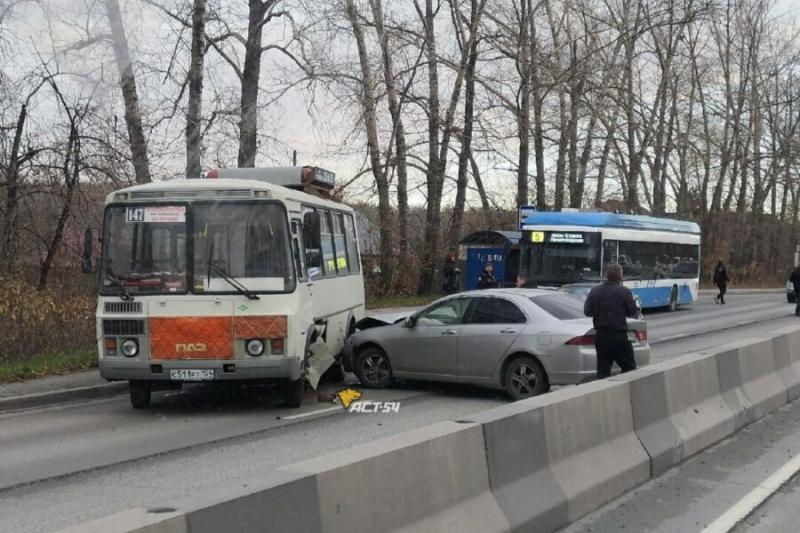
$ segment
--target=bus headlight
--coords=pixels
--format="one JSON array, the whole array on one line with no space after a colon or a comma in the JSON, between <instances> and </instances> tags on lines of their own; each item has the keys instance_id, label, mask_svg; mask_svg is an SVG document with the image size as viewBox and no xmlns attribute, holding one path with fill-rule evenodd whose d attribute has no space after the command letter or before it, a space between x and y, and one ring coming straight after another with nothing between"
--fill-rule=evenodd
<instances>
[{"instance_id":1,"label":"bus headlight","mask_svg":"<svg viewBox=\"0 0 800 533\"><path fill-rule=\"evenodd\" d=\"M138 354L139 350L138 342L134 339L125 339L120 346L120 350L124 356L129 357L134 357Z\"/></svg>"},{"instance_id":2,"label":"bus headlight","mask_svg":"<svg viewBox=\"0 0 800 533\"><path fill-rule=\"evenodd\" d=\"M259 356L263 354L265 347L264 342L259 339L251 339L246 342L246 349L247 353L251 356Z\"/></svg>"}]
</instances>

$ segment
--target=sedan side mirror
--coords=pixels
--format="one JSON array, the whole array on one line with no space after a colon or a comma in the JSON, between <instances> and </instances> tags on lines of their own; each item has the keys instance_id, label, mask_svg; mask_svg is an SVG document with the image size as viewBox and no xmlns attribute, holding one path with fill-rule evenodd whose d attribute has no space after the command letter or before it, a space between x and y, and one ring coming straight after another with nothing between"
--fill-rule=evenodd
<instances>
[{"instance_id":1,"label":"sedan side mirror","mask_svg":"<svg viewBox=\"0 0 800 533\"><path fill-rule=\"evenodd\" d=\"M404 326L408 328L414 328L416 324L417 319L416 315L411 315L405 319Z\"/></svg>"}]
</instances>

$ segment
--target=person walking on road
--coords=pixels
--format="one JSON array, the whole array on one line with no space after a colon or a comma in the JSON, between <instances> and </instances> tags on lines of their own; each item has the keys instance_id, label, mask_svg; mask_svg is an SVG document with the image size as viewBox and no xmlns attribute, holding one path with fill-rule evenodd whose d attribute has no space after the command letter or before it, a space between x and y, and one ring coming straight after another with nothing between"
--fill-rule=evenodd
<instances>
[{"instance_id":1,"label":"person walking on road","mask_svg":"<svg viewBox=\"0 0 800 533\"><path fill-rule=\"evenodd\" d=\"M477 287L479 289L484 289L497 288L498 283L493 271L493 264L487 262L482 273L478 280Z\"/></svg>"},{"instance_id":2,"label":"person walking on road","mask_svg":"<svg viewBox=\"0 0 800 533\"><path fill-rule=\"evenodd\" d=\"M538 285L535 280L531 280L528 275L524 274L520 274L517 276L516 287L519 288L538 288Z\"/></svg>"},{"instance_id":3,"label":"person walking on road","mask_svg":"<svg viewBox=\"0 0 800 533\"><path fill-rule=\"evenodd\" d=\"M789 280L792 284L796 296L800 294L800 266L796 266L793 270L790 276ZM800 296L796 300L796 304L795 315L800 317Z\"/></svg>"},{"instance_id":4,"label":"person walking on road","mask_svg":"<svg viewBox=\"0 0 800 533\"><path fill-rule=\"evenodd\" d=\"M719 260L714 272L713 282L719 288L719 294L714 299L716 304L726 304L724 297L727 289L727 283L730 281L727 274L727 270L721 258Z\"/></svg>"},{"instance_id":5,"label":"person walking on road","mask_svg":"<svg viewBox=\"0 0 800 533\"><path fill-rule=\"evenodd\" d=\"M458 277L460 270L457 266L455 254L451 253L447 256L442 270L443 278L442 291L447 295L457 293L460 289L460 285Z\"/></svg>"},{"instance_id":6,"label":"person walking on road","mask_svg":"<svg viewBox=\"0 0 800 533\"><path fill-rule=\"evenodd\" d=\"M606 281L592 289L584 305L584 314L592 318L595 330L595 344L597 359L597 378L602 379L610 376L612 366L615 361L623 373L636 369L633 347L628 338L628 329L627 318L636 316L637 312L636 305L631 291L622 285L623 271L619 264L610 264L607 270Z\"/></svg>"}]
</instances>

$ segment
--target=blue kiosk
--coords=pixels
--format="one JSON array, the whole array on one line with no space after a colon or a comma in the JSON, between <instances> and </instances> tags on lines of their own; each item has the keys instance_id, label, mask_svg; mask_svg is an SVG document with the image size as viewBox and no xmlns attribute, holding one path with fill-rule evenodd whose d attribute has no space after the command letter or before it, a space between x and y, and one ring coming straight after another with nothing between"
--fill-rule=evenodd
<instances>
[{"instance_id":1,"label":"blue kiosk","mask_svg":"<svg viewBox=\"0 0 800 533\"><path fill-rule=\"evenodd\" d=\"M519 264L520 240L523 234L519 231L483 230L472 233L463 238L459 245L459 261L462 272L462 286L464 290L473 290L477 288L477 283L486 263L492 263L495 275L501 287L515 287Z\"/></svg>"}]
</instances>

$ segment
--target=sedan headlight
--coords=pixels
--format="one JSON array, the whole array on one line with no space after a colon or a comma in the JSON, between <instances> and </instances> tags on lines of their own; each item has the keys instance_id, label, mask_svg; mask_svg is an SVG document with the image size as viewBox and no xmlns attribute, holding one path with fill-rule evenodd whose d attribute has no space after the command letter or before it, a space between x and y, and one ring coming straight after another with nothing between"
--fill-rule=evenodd
<instances>
[{"instance_id":1,"label":"sedan headlight","mask_svg":"<svg viewBox=\"0 0 800 533\"><path fill-rule=\"evenodd\" d=\"M127 357L134 357L138 354L139 350L138 342L134 339L125 339L120 346L120 350L123 355Z\"/></svg>"},{"instance_id":2,"label":"sedan headlight","mask_svg":"<svg viewBox=\"0 0 800 533\"><path fill-rule=\"evenodd\" d=\"M260 356L264 352L265 346L263 341L259 339L251 339L246 342L246 349L247 353L251 356Z\"/></svg>"}]
</instances>

